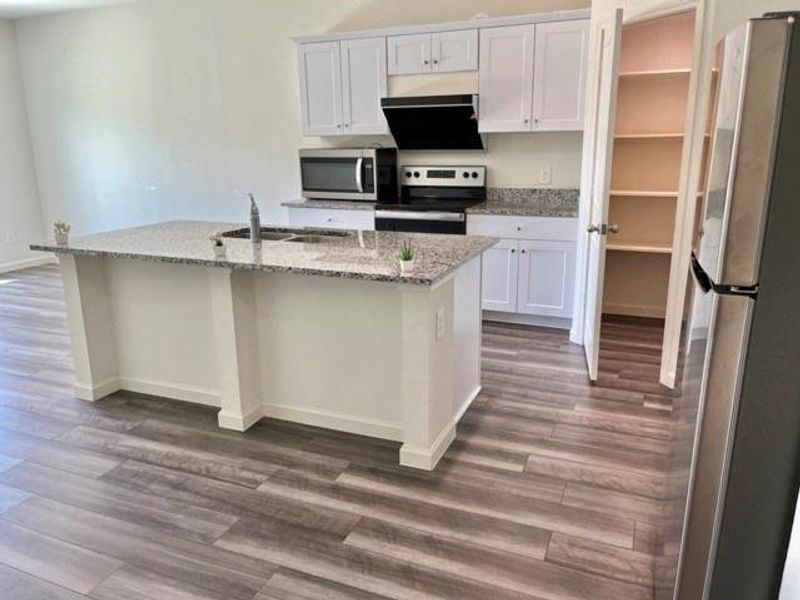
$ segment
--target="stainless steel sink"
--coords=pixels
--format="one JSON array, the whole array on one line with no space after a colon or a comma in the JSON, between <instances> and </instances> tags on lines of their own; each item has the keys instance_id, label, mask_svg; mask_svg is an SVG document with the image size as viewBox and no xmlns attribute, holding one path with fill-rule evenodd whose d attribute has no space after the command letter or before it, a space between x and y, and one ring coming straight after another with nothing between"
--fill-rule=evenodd
<instances>
[{"instance_id":1,"label":"stainless steel sink","mask_svg":"<svg viewBox=\"0 0 800 600\"><path fill-rule=\"evenodd\" d=\"M310 244L333 243L341 240L343 236L333 235L302 235L291 237L285 240L287 243L292 242Z\"/></svg>"},{"instance_id":2,"label":"stainless steel sink","mask_svg":"<svg viewBox=\"0 0 800 600\"><path fill-rule=\"evenodd\" d=\"M260 233L260 239L263 241L281 241L286 240L302 232L302 230L293 230L278 228L262 227ZM230 238L245 239L249 239L250 233L248 227L235 230L223 233L223 237Z\"/></svg>"}]
</instances>

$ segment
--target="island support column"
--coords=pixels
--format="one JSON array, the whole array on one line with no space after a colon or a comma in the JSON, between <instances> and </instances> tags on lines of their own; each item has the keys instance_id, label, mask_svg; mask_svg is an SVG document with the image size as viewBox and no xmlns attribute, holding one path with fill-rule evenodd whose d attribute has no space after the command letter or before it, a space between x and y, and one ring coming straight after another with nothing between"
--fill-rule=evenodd
<instances>
[{"instance_id":1,"label":"island support column","mask_svg":"<svg viewBox=\"0 0 800 600\"><path fill-rule=\"evenodd\" d=\"M78 399L93 402L119 390L117 358L112 314L109 301L105 259L101 257L62 255L58 256L62 277L75 370L74 394Z\"/></svg>"},{"instance_id":2,"label":"island support column","mask_svg":"<svg viewBox=\"0 0 800 600\"><path fill-rule=\"evenodd\" d=\"M454 298L454 281L452 277L433 287L401 286L402 301L403 419L403 445L400 450L400 465L432 471L455 437L456 429L453 417L454 371L453 322Z\"/></svg>"},{"instance_id":3,"label":"island support column","mask_svg":"<svg viewBox=\"0 0 800 600\"><path fill-rule=\"evenodd\" d=\"M251 273L211 266L208 270L211 293L215 347L217 359L221 409L218 415L218 423L221 428L245 431L263 416L263 406L260 394L259 367L259 347L256 323L256 297Z\"/></svg>"}]
</instances>

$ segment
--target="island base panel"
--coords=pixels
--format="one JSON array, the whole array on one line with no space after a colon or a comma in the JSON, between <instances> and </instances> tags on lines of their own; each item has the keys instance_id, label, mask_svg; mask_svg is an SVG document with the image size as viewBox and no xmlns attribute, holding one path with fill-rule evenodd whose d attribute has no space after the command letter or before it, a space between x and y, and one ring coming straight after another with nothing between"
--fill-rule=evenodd
<instances>
[{"instance_id":1,"label":"island base panel","mask_svg":"<svg viewBox=\"0 0 800 600\"><path fill-rule=\"evenodd\" d=\"M436 286L422 286L277 273L261 273L223 268L83 256L62 256L61 261L76 370L76 396L91 401L123 389L219 407L218 426L243 432L264 416L401 442L400 463L412 467L431 470L455 437L457 422L480 388L480 257L472 260Z\"/></svg>"}]
</instances>

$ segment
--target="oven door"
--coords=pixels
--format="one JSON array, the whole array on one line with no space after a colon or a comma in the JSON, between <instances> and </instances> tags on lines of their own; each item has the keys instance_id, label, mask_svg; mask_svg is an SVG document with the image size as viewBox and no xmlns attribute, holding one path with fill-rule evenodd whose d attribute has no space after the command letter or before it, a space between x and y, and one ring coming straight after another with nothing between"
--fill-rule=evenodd
<instances>
[{"instance_id":1,"label":"oven door","mask_svg":"<svg viewBox=\"0 0 800 600\"><path fill-rule=\"evenodd\" d=\"M413 232L420 233L455 234L466 235L466 217L465 213L389 210L377 210L375 217L376 230L381 231Z\"/></svg>"},{"instance_id":2,"label":"oven door","mask_svg":"<svg viewBox=\"0 0 800 600\"><path fill-rule=\"evenodd\" d=\"M376 201L374 157L365 154L363 150L329 149L331 150L300 150L300 157L302 196L306 198Z\"/></svg>"}]
</instances>

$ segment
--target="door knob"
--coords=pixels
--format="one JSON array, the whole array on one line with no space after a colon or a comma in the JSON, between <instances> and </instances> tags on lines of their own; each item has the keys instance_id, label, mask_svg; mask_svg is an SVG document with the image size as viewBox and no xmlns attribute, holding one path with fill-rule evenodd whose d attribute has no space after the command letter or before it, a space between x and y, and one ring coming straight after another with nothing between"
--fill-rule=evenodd
<instances>
[{"instance_id":1,"label":"door knob","mask_svg":"<svg viewBox=\"0 0 800 600\"><path fill-rule=\"evenodd\" d=\"M616 234L619 232L619 225L617 224L612 224L614 225L610 225L608 228L609 233Z\"/></svg>"},{"instance_id":2,"label":"door knob","mask_svg":"<svg viewBox=\"0 0 800 600\"><path fill-rule=\"evenodd\" d=\"M589 225L587 228L587 232L591 234L592 233L597 233L601 230L600 229L598 226L594 225Z\"/></svg>"}]
</instances>

